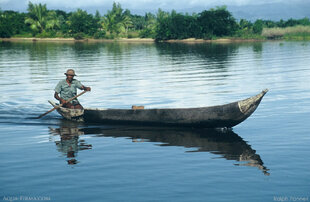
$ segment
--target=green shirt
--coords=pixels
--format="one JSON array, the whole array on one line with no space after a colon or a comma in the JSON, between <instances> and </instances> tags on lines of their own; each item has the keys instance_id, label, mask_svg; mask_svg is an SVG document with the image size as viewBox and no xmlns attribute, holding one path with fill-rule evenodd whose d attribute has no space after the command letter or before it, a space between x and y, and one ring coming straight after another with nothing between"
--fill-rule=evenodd
<instances>
[{"instance_id":1,"label":"green shirt","mask_svg":"<svg viewBox=\"0 0 310 202\"><path fill-rule=\"evenodd\" d=\"M66 79L60 81L59 82L55 88L55 92L59 94L62 99L67 100L77 95L77 89L78 87L81 91L83 86L80 81L79 81L75 79L72 80L71 85L68 84L66 80ZM79 100L75 99L70 103L78 103L78 101Z\"/></svg>"}]
</instances>

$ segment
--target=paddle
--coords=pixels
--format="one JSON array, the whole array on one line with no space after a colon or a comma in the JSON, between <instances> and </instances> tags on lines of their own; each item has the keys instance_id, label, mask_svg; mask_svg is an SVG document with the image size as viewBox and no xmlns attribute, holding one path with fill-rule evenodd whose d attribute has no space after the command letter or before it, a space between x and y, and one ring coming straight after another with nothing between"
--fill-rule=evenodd
<instances>
[{"instance_id":1,"label":"paddle","mask_svg":"<svg viewBox=\"0 0 310 202\"><path fill-rule=\"evenodd\" d=\"M56 109L57 109L63 106L63 104L59 104L61 105L56 106L52 109L48 111L43 114L42 114L39 116L35 118L38 119L42 117L55 110ZM73 100L87 92L88 91L84 91L79 94L67 100L66 102L69 102Z\"/></svg>"}]
</instances>

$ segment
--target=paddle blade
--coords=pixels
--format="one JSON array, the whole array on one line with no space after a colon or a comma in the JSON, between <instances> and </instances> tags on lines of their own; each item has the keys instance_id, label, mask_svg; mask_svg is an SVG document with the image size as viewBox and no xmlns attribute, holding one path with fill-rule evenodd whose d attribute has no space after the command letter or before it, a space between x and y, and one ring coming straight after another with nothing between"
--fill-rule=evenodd
<instances>
[{"instance_id":1,"label":"paddle blade","mask_svg":"<svg viewBox=\"0 0 310 202\"><path fill-rule=\"evenodd\" d=\"M60 107L57 106L52 109L46 112L35 118L35 119L39 119L51 112Z\"/></svg>"}]
</instances>

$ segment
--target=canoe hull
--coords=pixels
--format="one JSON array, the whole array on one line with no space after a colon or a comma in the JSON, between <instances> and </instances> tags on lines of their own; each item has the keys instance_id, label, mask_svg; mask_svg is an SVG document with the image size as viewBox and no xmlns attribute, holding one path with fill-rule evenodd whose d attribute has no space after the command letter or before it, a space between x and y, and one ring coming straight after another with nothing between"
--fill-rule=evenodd
<instances>
[{"instance_id":1,"label":"canoe hull","mask_svg":"<svg viewBox=\"0 0 310 202\"><path fill-rule=\"evenodd\" d=\"M84 108L83 121L91 123L116 124L127 124L157 126L171 126L217 128L225 127L230 128L240 123L250 116L256 109L264 96L268 90L266 89L259 94L250 98L229 104L209 107L195 108L155 109L94 109ZM57 111L61 114L61 108ZM68 115L62 115L68 119Z\"/></svg>"},{"instance_id":2,"label":"canoe hull","mask_svg":"<svg viewBox=\"0 0 310 202\"><path fill-rule=\"evenodd\" d=\"M94 109L85 109L84 114L84 120L87 122L99 122L113 124L124 124L147 125L157 125L182 126L214 128L215 127L231 127L241 122L244 116L238 109L238 103L234 103L229 105L210 108L181 109L157 109L135 110L113 109L102 110Z\"/></svg>"}]
</instances>

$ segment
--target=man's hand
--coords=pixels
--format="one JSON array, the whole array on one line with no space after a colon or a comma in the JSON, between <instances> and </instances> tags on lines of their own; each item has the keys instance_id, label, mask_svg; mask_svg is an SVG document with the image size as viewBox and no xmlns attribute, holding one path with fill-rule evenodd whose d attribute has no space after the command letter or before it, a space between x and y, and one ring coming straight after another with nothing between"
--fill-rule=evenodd
<instances>
[{"instance_id":1,"label":"man's hand","mask_svg":"<svg viewBox=\"0 0 310 202\"><path fill-rule=\"evenodd\" d=\"M87 91L91 91L91 88L89 87L84 87L84 90Z\"/></svg>"},{"instance_id":2,"label":"man's hand","mask_svg":"<svg viewBox=\"0 0 310 202\"><path fill-rule=\"evenodd\" d=\"M64 105L68 102L67 101L61 98L60 97L60 101L62 105Z\"/></svg>"}]
</instances>

